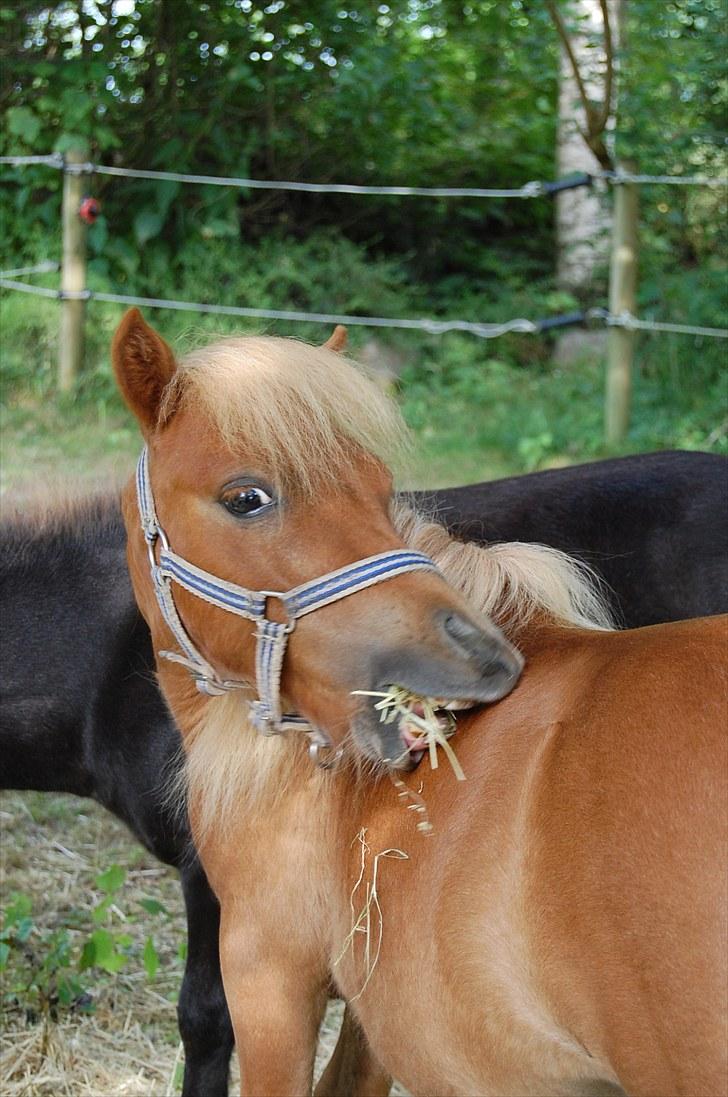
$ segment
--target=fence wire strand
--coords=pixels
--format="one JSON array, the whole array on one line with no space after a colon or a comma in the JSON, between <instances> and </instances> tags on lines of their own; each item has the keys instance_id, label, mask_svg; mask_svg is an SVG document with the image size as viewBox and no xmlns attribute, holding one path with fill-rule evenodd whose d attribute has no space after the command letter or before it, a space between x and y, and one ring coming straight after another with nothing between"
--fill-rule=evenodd
<instances>
[{"instance_id":1,"label":"fence wire strand","mask_svg":"<svg viewBox=\"0 0 728 1097\"><path fill-rule=\"evenodd\" d=\"M0 165L14 166L43 165L65 171L69 174L90 174L239 188L358 195L498 198L538 198L552 193L569 180L559 180L556 184L539 181L530 181L518 187L504 188L389 186L306 182L228 177L103 165L90 162L69 165L61 154L0 156ZM598 179L617 185L624 183L719 187L728 186L728 177L637 174L617 170L597 173L592 176L585 174L571 186L588 186L592 179Z\"/></svg>"},{"instance_id":2,"label":"fence wire strand","mask_svg":"<svg viewBox=\"0 0 728 1097\"><path fill-rule=\"evenodd\" d=\"M603 320L607 327L621 327L627 330L637 330L708 337L708 338L728 339L728 329L658 321L647 319L641 319L628 312L612 314L607 310L599 309L591 309L588 315L590 319L598 319Z\"/></svg>"},{"instance_id":3,"label":"fence wire strand","mask_svg":"<svg viewBox=\"0 0 728 1097\"><path fill-rule=\"evenodd\" d=\"M42 165L52 167L59 169L63 169L64 165L63 157L59 154L46 154L44 155L14 155L0 156L0 165L13 166L19 166Z\"/></svg>"},{"instance_id":4,"label":"fence wire strand","mask_svg":"<svg viewBox=\"0 0 728 1097\"><path fill-rule=\"evenodd\" d=\"M677 186L703 186L711 188L724 187L728 186L728 177L719 176L713 177L696 175L692 176L658 175L639 174L616 170L618 171L598 173L595 177L616 185L627 183L646 185L651 184Z\"/></svg>"},{"instance_id":5,"label":"fence wire strand","mask_svg":"<svg viewBox=\"0 0 728 1097\"><path fill-rule=\"evenodd\" d=\"M640 319L627 312L614 315L604 308L593 308L584 313L573 313L538 321L520 317L499 323L485 323L462 320L439 320L432 318L403 318L377 317L231 306L145 297L88 290L78 291L65 291L18 281L17 276L59 271L59 264L49 261L31 267L18 268L0 272L0 288L60 300L91 300L160 309L294 322L416 330L435 335L457 331L471 334L484 339L496 338L509 333L537 334L551 329L602 320L609 327L728 339L728 329L724 329Z\"/></svg>"},{"instance_id":6,"label":"fence wire strand","mask_svg":"<svg viewBox=\"0 0 728 1097\"><path fill-rule=\"evenodd\" d=\"M0 288L64 300L91 300L152 308L254 318L325 324L418 330L435 335L456 331L470 333L488 340L510 332L531 333L538 331L538 324L522 317L499 323L482 323L460 320L439 320L432 318L391 318L269 309L150 298L88 290L72 292L37 286L12 279L9 275L16 272L1 272L0 277Z\"/></svg>"},{"instance_id":7,"label":"fence wire strand","mask_svg":"<svg viewBox=\"0 0 728 1097\"><path fill-rule=\"evenodd\" d=\"M0 165L18 166L41 164L63 170L69 174L90 174L248 189L260 189L317 193L393 196L503 198L536 198L546 194L552 184L530 181L516 188L431 187L386 186L308 182L227 177L102 165L91 162L68 164L58 153L45 156L0 156ZM588 185L584 181L578 185Z\"/></svg>"}]
</instances>

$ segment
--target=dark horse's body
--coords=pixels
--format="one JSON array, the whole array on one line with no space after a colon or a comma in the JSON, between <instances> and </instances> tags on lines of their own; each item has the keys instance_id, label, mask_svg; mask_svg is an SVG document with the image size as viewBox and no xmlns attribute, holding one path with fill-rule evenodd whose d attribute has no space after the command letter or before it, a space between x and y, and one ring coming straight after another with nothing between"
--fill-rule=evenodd
<instances>
[{"instance_id":1,"label":"dark horse's body","mask_svg":"<svg viewBox=\"0 0 728 1097\"><path fill-rule=\"evenodd\" d=\"M10 524L0 529L0 585L3 609L2 648L2 787L62 791L93 797L123 820L152 853L180 870L187 912L189 948L179 1005L180 1029L186 1051L185 1097L219 1097L226 1092L233 1038L218 967L218 906L190 846L187 826L163 805L163 779L177 761L180 740L155 684L149 633L136 608L124 561L125 532L116 500L45 528ZM621 459L425 494L418 496L462 540L540 541L585 559L606 580L614 595L614 606L628 627L728 610L728 460L700 453L665 453Z\"/></svg>"},{"instance_id":2,"label":"dark horse's body","mask_svg":"<svg viewBox=\"0 0 728 1097\"><path fill-rule=\"evenodd\" d=\"M512 541L543 542L589 563L617 596L612 600L623 625L630 628L724 612L728 605L728 460L720 455L671 451L616 459L439 491L432 496L437 515L455 536L464 541Z\"/></svg>"},{"instance_id":3,"label":"dark horse's body","mask_svg":"<svg viewBox=\"0 0 728 1097\"><path fill-rule=\"evenodd\" d=\"M1 787L66 792L92 797L124 821L147 849L164 862L179 868L187 913L188 953L178 1007L179 1026L185 1049L184 1097L222 1097L227 1094L233 1038L220 975L218 947L219 907L191 846L185 819L163 803L164 778L172 771L180 750L180 738L156 685L150 634L135 602L125 566L125 532L117 499L107 504L95 503L46 529L10 524L0 528L0 588L4 626L0 633L0 749L2 757Z\"/></svg>"}]
</instances>

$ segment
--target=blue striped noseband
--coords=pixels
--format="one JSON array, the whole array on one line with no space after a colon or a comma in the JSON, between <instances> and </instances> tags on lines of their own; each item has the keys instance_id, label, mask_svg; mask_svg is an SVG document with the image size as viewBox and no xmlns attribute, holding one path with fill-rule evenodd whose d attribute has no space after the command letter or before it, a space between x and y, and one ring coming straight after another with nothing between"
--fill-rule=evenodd
<instances>
[{"instance_id":1,"label":"blue striped noseband","mask_svg":"<svg viewBox=\"0 0 728 1097\"><path fill-rule=\"evenodd\" d=\"M262 735L269 735L299 729L311 736L313 748L331 745L328 737L299 714L281 712L280 681L287 640L300 617L366 588L405 573L423 570L439 572L434 562L424 554L407 550L394 550L368 557L284 592L262 590L252 591L216 577L174 553L157 518L150 479L148 449L144 447L137 466L136 485L141 524L148 550L152 580L159 607L181 651L160 651L159 656L182 665L190 672L200 692L213 696L237 689L249 689L249 682L222 679L197 649L184 626L175 605L171 586L175 583L212 605L256 623L256 683L258 698L251 702L252 721ZM267 605L271 597L281 603L287 615L287 622L280 623L267 618Z\"/></svg>"}]
</instances>

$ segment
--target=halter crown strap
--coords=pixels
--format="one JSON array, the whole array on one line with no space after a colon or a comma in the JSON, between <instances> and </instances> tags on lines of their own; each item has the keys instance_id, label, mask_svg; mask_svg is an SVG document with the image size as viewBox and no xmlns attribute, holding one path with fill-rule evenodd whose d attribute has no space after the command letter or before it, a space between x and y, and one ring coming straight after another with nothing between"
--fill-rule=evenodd
<instances>
[{"instance_id":1,"label":"halter crown strap","mask_svg":"<svg viewBox=\"0 0 728 1097\"><path fill-rule=\"evenodd\" d=\"M183 654L161 650L160 655L187 668L202 693L217 695L233 689L249 689L248 682L223 680L195 646L183 624L175 605L172 590L173 582L212 605L256 622L256 681L258 699L251 702L252 720L262 734L271 734L292 729L303 730L325 742L321 734L298 714L282 714L280 702L280 681L287 640L298 618L366 588L405 573L421 570L439 572L432 560L423 554L409 550L393 550L368 557L300 585L286 592L252 591L217 577L191 563L172 551L156 515L148 465L148 452L145 446L138 462L136 480L137 496L142 528L148 549L153 586L162 613ZM285 624L267 618L267 603L270 596L282 603L288 619ZM156 544L161 543L157 558Z\"/></svg>"}]
</instances>

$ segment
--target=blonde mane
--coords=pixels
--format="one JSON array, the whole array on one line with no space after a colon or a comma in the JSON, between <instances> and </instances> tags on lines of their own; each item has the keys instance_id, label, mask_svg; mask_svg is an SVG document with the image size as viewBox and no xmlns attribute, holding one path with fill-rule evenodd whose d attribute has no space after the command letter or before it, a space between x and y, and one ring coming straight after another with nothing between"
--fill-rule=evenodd
<instances>
[{"instance_id":1,"label":"blonde mane","mask_svg":"<svg viewBox=\"0 0 728 1097\"><path fill-rule=\"evenodd\" d=\"M351 463L353 446L358 456L371 455L388 466L400 460L408 442L408 433L397 408L365 372L338 352L290 339L266 336L229 338L184 355L166 391L162 411L162 421L175 406L189 407L206 418L231 450L252 445L279 484L306 495L327 482L334 482L341 470Z\"/></svg>"},{"instance_id":2,"label":"blonde mane","mask_svg":"<svg viewBox=\"0 0 728 1097\"><path fill-rule=\"evenodd\" d=\"M557 625L590 629L614 629L614 624L603 582L588 566L549 546L523 542L480 544L460 542L451 537L442 524L422 514L401 499L394 502L392 508L393 523L407 545L430 556L434 560L449 582L484 614L494 620L513 641L535 615Z\"/></svg>"}]
</instances>

